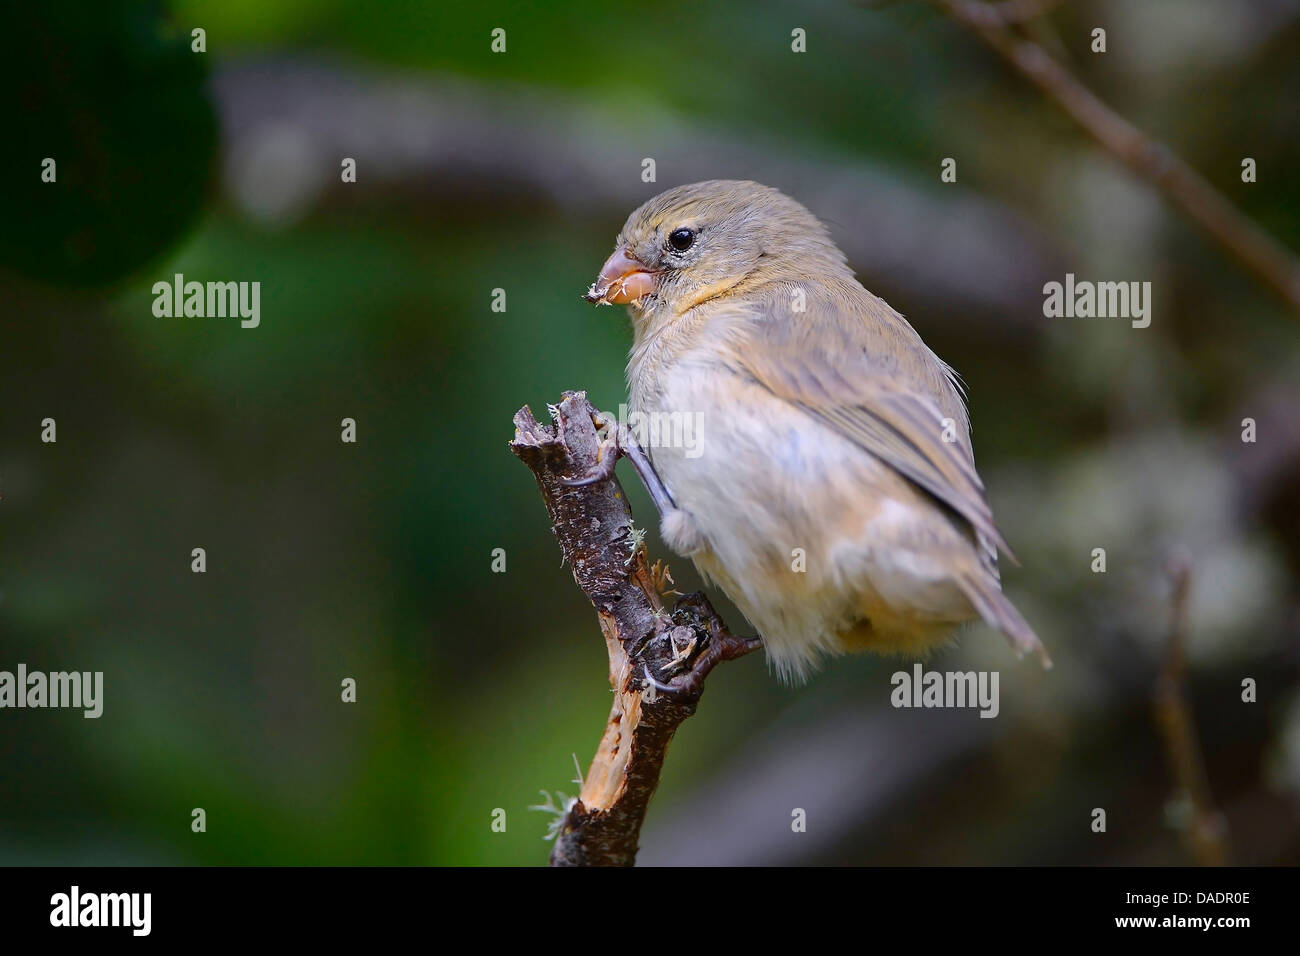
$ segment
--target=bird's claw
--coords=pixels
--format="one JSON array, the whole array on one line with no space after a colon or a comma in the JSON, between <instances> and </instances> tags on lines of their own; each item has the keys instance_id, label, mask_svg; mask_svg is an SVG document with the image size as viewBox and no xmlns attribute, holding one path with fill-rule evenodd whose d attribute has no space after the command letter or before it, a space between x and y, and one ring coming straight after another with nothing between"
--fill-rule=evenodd
<instances>
[{"instance_id":1,"label":"bird's claw","mask_svg":"<svg viewBox=\"0 0 1300 956\"><path fill-rule=\"evenodd\" d=\"M560 478L560 483L568 487L580 487L592 485L613 477L618 459L625 452L620 440L620 430L618 422L608 413L600 412L593 418L597 424L605 428L607 434L603 439L597 453L598 466L586 475Z\"/></svg>"},{"instance_id":2,"label":"bird's claw","mask_svg":"<svg viewBox=\"0 0 1300 956\"><path fill-rule=\"evenodd\" d=\"M761 648L763 643L760 637L739 638L724 628L709 626L710 634L701 642L694 628L684 628L691 633L686 637L678 636L682 627L675 628L669 635L674 657L660 669L666 674L685 668L684 672L677 673L666 683L657 680L650 671L648 664L643 663L643 674L647 687L651 688L654 694L663 693L679 697L696 698L702 693L704 680L716 665L723 661L736 659Z\"/></svg>"},{"instance_id":3,"label":"bird's claw","mask_svg":"<svg viewBox=\"0 0 1300 956\"><path fill-rule=\"evenodd\" d=\"M561 476L559 480L561 484L567 487L584 487L607 480L613 476L617 459L617 454L612 455L604 455L597 468L585 475L574 477Z\"/></svg>"}]
</instances>

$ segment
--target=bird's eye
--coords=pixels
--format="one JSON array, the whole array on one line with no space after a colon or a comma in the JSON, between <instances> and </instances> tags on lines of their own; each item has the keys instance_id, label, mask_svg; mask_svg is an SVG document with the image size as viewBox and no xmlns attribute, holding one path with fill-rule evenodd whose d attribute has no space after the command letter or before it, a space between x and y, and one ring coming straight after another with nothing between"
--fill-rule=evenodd
<instances>
[{"instance_id":1,"label":"bird's eye","mask_svg":"<svg viewBox=\"0 0 1300 956\"><path fill-rule=\"evenodd\" d=\"M669 244L676 252L684 252L692 246L695 240L696 234L694 230L687 228L679 228L671 233L667 240Z\"/></svg>"}]
</instances>

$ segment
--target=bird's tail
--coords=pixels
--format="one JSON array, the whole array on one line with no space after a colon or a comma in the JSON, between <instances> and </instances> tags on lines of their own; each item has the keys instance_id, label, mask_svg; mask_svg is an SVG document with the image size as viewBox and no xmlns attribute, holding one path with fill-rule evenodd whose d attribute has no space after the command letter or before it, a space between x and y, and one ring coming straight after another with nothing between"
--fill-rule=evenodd
<instances>
[{"instance_id":1,"label":"bird's tail","mask_svg":"<svg viewBox=\"0 0 1300 956\"><path fill-rule=\"evenodd\" d=\"M958 583L982 619L1005 635L1015 651L1021 656L1032 651L1045 670L1053 666L1046 649L1031 627L993 580L975 576L967 577L963 576Z\"/></svg>"}]
</instances>

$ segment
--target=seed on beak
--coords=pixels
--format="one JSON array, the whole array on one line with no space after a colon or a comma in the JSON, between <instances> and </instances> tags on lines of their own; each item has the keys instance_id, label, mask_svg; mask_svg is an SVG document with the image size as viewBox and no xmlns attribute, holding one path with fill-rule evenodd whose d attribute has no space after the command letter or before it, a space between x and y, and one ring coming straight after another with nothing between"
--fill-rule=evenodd
<instances>
[{"instance_id":1,"label":"seed on beak","mask_svg":"<svg viewBox=\"0 0 1300 956\"><path fill-rule=\"evenodd\" d=\"M654 290L656 274L650 271L643 263L627 254L625 250L620 249L610 256L603 266L597 279L582 298L593 304L625 304L637 302Z\"/></svg>"}]
</instances>

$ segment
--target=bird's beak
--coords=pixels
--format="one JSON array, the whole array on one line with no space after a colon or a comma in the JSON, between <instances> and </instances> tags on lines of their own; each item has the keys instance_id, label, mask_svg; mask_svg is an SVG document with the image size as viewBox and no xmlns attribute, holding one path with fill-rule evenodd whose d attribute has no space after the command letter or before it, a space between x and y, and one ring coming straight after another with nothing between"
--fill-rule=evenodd
<instances>
[{"instance_id":1,"label":"bird's beak","mask_svg":"<svg viewBox=\"0 0 1300 956\"><path fill-rule=\"evenodd\" d=\"M627 254L625 250L619 249L611 255L602 268L598 278L583 297L588 302L595 304L624 304L636 302L653 291L656 275L643 263Z\"/></svg>"}]
</instances>

